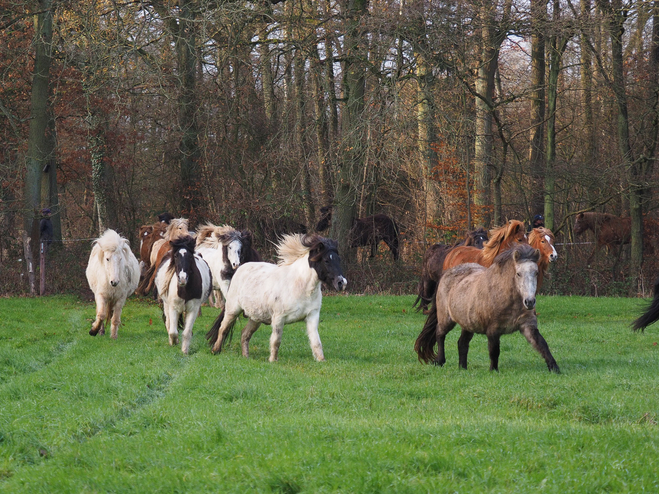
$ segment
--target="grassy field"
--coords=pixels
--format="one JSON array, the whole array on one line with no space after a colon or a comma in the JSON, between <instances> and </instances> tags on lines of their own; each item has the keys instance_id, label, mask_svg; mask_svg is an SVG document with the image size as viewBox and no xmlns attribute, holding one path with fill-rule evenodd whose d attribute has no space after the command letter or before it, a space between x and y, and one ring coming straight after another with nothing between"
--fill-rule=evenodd
<instances>
[{"instance_id":1,"label":"grassy field","mask_svg":"<svg viewBox=\"0 0 659 494\"><path fill-rule=\"evenodd\" d=\"M170 348L157 305L131 299L125 309L118 340L88 336L94 305L68 297L0 299L0 492L346 492L659 492L659 325L634 335L627 327L642 305L638 300L570 297L540 297L537 308L542 332L562 370L561 376L548 373L544 362L519 333L502 338L500 373L490 373L486 339L478 335L472 340L469 371L458 370L457 330L447 337L447 364L443 369L418 363L412 347L425 319L410 309L413 297L375 296L329 296L324 299L320 330L327 362L314 362L302 324L285 327L278 364L267 363L270 328L265 325L254 335L250 360L240 357L237 337L222 355L211 355L203 337L218 311L205 307L196 327L190 356L182 355L179 348Z\"/></svg>"}]
</instances>

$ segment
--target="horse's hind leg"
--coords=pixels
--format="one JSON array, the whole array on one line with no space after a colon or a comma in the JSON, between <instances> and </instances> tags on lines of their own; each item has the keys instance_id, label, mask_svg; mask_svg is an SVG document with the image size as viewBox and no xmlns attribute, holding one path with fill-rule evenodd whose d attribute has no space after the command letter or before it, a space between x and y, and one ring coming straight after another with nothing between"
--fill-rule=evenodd
<instances>
[{"instance_id":1,"label":"horse's hind leg","mask_svg":"<svg viewBox=\"0 0 659 494\"><path fill-rule=\"evenodd\" d=\"M241 344L242 354L245 358L249 358L249 343L252 336L256 331L260 327L261 323L254 321L250 319L247 323L243 329L241 333Z\"/></svg>"},{"instance_id":2,"label":"horse's hind leg","mask_svg":"<svg viewBox=\"0 0 659 494\"><path fill-rule=\"evenodd\" d=\"M443 321L439 320L437 326L436 339L438 347L437 354L433 362L434 365L442 366L446 363L445 352L445 338L448 333L455 327L456 323L446 316L447 320Z\"/></svg>"},{"instance_id":3,"label":"horse's hind leg","mask_svg":"<svg viewBox=\"0 0 659 494\"><path fill-rule=\"evenodd\" d=\"M488 335L488 346L491 365L490 366L490 371L498 371L498 361L500 353L500 335Z\"/></svg>"},{"instance_id":4,"label":"horse's hind leg","mask_svg":"<svg viewBox=\"0 0 659 494\"><path fill-rule=\"evenodd\" d=\"M531 326L526 326L522 327L521 332L536 351L538 351L545 360L550 372L560 373L560 370L549 349L547 342L539 332L536 325Z\"/></svg>"},{"instance_id":5,"label":"horse's hind leg","mask_svg":"<svg viewBox=\"0 0 659 494\"><path fill-rule=\"evenodd\" d=\"M272 320L272 332L270 340L270 353L269 362L274 362L278 360L278 351L280 346L283 330L284 322Z\"/></svg>"},{"instance_id":6,"label":"horse's hind leg","mask_svg":"<svg viewBox=\"0 0 659 494\"><path fill-rule=\"evenodd\" d=\"M470 332L463 329L460 337L458 340L459 364L459 367L463 369L467 369L467 359L469 348L470 341L473 337L473 333Z\"/></svg>"}]
</instances>

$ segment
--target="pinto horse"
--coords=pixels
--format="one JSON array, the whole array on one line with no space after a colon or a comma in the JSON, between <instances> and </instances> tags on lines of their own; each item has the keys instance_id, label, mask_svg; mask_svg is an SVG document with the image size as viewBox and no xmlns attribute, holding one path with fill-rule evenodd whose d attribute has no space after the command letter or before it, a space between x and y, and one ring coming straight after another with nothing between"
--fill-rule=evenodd
<instances>
[{"instance_id":1,"label":"pinto horse","mask_svg":"<svg viewBox=\"0 0 659 494\"><path fill-rule=\"evenodd\" d=\"M178 343L178 329L179 319L184 313L184 326L182 336L181 350L185 354L189 353L189 348L192 337L192 328L202 305L207 299L210 293L212 285L212 276L210 268L203 258L194 252L195 246L195 239L190 236L185 236L170 241L171 250L159 266L155 279L155 283L162 302L166 328L169 335L169 344L172 346Z\"/></svg>"},{"instance_id":2,"label":"pinto horse","mask_svg":"<svg viewBox=\"0 0 659 494\"><path fill-rule=\"evenodd\" d=\"M513 246L517 243L527 243L527 238L523 222L516 220L509 220L506 224L500 227L490 230L489 235L489 239L482 249L469 246L461 246L453 248L446 256L443 265L444 271L463 263L476 263L488 267L492 264L497 255Z\"/></svg>"},{"instance_id":3,"label":"pinto horse","mask_svg":"<svg viewBox=\"0 0 659 494\"><path fill-rule=\"evenodd\" d=\"M555 238L553 233L549 229L542 227L532 229L528 236L528 243L534 248L538 249L540 253L538 264L539 269L538 274L537 290L540 290L544 280L544 278L547 273L550 262L554 262L558 257L557 253L554 246Z\"/></svg>"},{"instance_id":4,"label":"pinto horse","mask_svg":"<svg viewBox=\"0 0 659 494\"><path fill-rule=\"evenodd\" d=\"M224 302L232 277L239 265L245 262L255 262L262 261L261 257L252 247L252 233L248 230L240 231L228 225L218 226L208 223L197 228L196 245L196 252L200 254L208 264L213 275L213 288L215 292L216 307L224 308Z\"/></svg>"},{"instance_id":5,"label":"pinto horse","mask_svg":"<svg viewBox=\"0 0 659 494\"><path fill-rule=\"evenodd\" d=\"M159 222L152 225L145 225L141 226L139 231L140 243L140 261L139 261L141 273L145 273L149 268L151 264L151 252L155 243L159 240L163 239L167 228L167 224L163 222Z\"/></svg>"},{"instance_id":6,"label":"pinto horse","mask_svg":"<svg viewBox=\"0 0 659 494\"><path fill-rule=\"evenodd\" d=\"M423 309L425 314L429 305L434 297L437 285L443 270L443 264L446 256L453 247L462 246L470 246L482 249L488 238L488 234L486 230L482 228L468 232L463 240L451 246L444 244L434 244L427 248L423 260L421 278L419 282L417 298L412 307L417 307L417 311Z\"/></svg>"},{"instance_id":7,"label":"pinto horse","mask_svg":"<svg viewBox=\"0 0 659 494\"><path fill-rule=\"evenodd\" d=\"M130 248L128 240L122 237L115 230L106 230L104 234L94 242L86 271L86 276L90 287L94 294L96 303L96 317L89 332L90 335L105 334L104 325L111 320L111 338L116 339L118 335L118 328L121 322L121 313L127 297L135 291L138 283L140 274L138 261Z\"/></svg>"},{"instance_id":8,"label":"pinto horse","mask_svg":"<svg viewBox=\"0 0 659 494\"><path fill-rule=\"evenodd\" d=\"M537 284L539 251L526 244L519 244L497 256L489 269L473 263L462 264L445 272L440 280L434 302L426 322L415 343L415 349L421 362L443 366L446 362L444 345L446 336L458 323L463 331L458 341L459 367L466 369L470 341L475 333L487 335L490 360L490 370L498 371L501 335L520 331L545 360L549 371L560 373L559 368L537 326L537 318L534 309ZM435 344L439 346L436 354L434 348Z\"/></svg>"},{"instance_id":9,"label":"pinto horse","mask_svg":"<svg viewBox=\"0 0 659 494\"><path fill-rule=\"evenodd\" d=\"M213 353L220 352L239 315L243 313L249 320L242 331L241 338L242 355L249 357L249 340L262 323L272 325L269 362L277 361L284 324L306 320L307 333L314 358L318 361L325 360L318 330L322 298L321 285L323 281L339 291L345 289L347 282L342 273L337 243L333 240L314 235L306 236L296 234L284 236L278 246L279 261L277 265L260 262L253 262L242 265L236 270L228 290L225 308L220 314L206 336Z\"/></svg>"}]
</instances>

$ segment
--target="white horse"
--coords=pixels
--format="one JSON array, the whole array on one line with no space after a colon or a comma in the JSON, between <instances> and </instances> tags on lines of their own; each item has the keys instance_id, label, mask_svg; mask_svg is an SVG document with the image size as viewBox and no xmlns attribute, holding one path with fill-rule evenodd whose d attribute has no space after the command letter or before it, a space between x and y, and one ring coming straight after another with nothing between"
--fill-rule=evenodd
<instances>
[{"instance_id":1,"label":"white horse","mask_svg":"<svg viewBox=\"0 0 659 494\"><path fill-rule=\"evenodd\" d=\"M298 234L284 236L278 247L279 261L277 265L261 262L253 262L241 265L235 272L228 290L225 307L206 336L214 354L220 352L228 334L242 311L249 319L241 334L242 356L249 357L249 340L262 323L272 325L269 362L277 360L284 325L302 320L306 321L307 333L314 358L319 361L325 360L318 332L319 318L322 300L321 281L330 284L337 290L343 290L348 282L343 276L336 242L316 235L304 237Z\"/></svg>"},{"instance_id":2,"label":"white horse","mask_svg":"<svg viewBox=\"0 0 659 494\"><path fill-rule=\"evenodd\" d=\"M250 255L253 251L251 247L252 235L249 230L240 231L228 225L218 226L208 223L197 228L196 245L195 252L201 255L208 264L212 272L215 303L215 307L223 308L229 286L234 273L242 262L261 261L260 257L253 260Z\"/></svg>"},{"instance_id":3,"label":"white horse","mask_svg":"<svg viewBox=\"0 0 659 494\"><path fill-rule=\"evenodd\" d=\"M166 256L157 271L155 281L159 296L163 303L163 312L170 345L178 344L178 328L180 315L185 315L181 349L186 355L189 351L193 326L202 305L207 299L210 293L212 285L212 276L209 266L199 255L194 252L195 241L190 235L170 241L171 253Z\"/></svg>"},{"instance_id":4,"label":"white horse","mask_svg":"<svg viewBox=\"0 0 659 494\"><path fill-rule=\"evenodd\" d=\"M104 326L106 321L111 319L111 337L116 339L119 326L121 322L121 313L127 297L133 293L138 285L140 274L139 264L135 256L130 249L129 241L121 236L115 231L110 229L105 231L103 235L94 242L86 271L86 276L90 287L94 294L96 303L96 317L89 334L95 337L98 333L105 334Z\"/></svg>"}]
</instances>

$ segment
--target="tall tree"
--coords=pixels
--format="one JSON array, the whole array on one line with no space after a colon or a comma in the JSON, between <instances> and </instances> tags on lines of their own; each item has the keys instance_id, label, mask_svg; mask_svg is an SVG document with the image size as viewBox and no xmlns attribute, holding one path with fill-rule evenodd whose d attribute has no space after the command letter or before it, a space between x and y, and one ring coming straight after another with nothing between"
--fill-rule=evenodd
<instances>
[{"instance_id":1,"label":"tall tree","mask_svg":"<svg viewBox=\"0 0 659 494\"><path fill-rule=\"evenodd\" d=\"M529 154L529 161L531 180L531 189L530 212L532 217L543 212L544 200L544 173L546 162L544 148L545 104L545 36L547 9L547 0L531 0L531 118L531 130Z\"/></svg>"}]
</instances>

